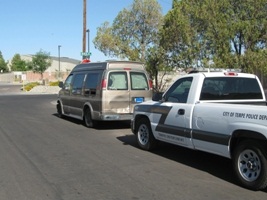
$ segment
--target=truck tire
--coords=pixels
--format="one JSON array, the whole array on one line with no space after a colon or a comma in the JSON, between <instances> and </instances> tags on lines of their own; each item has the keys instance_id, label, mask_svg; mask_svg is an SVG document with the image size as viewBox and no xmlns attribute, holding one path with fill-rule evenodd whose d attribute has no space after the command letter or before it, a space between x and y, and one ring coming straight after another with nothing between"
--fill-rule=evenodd
<instances>
[{"instance_id":1,"label":"truck tire","mask_svg":"<svg viewBox=\"0 0 267 200\"><path fill-rule=\"evenodd\" d=\"M96 124L94 120L92 120L91 113L89 108L85 108L84 113L84 122L85 126L91 128L95 127Z\"/></svg>"},{"instance_id":2,"label":"truck tire","mask_svg":"<svg viewBox=\"0 0 267 200\"><path fill-rule=\"evenodd\" d=\"M233 156L233 164L234 170L238 180L241 184L244 187L253 190L261 190L267 187L267 164L266 153L264 156L264 149L260 144L259 142L246 140L240 143L235 150Z\"/></svg>"},{"instance_id":3,"label":"truck tire","mask_svg":"<svg viewBox=\"0 0 267 200\"><path fill-rule=\"evenodd\" d=\"M136 137L137 141L138 144L141 149L149 151L150 150L154 149L156 146L157 142L154 136L153 135L150 124L149 120L145 118L142 118L138 120L136 125L137 129Z\"/></svg>"}]
</instances>

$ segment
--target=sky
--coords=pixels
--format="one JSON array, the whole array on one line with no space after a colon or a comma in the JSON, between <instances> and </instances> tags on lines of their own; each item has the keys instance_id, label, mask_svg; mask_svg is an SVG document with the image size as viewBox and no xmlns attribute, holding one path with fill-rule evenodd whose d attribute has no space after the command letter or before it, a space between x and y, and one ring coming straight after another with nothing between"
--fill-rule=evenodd
<instances>
[{"instance_id":1,"label":"sky","mask_svg":"<svg viewBox=\"0 0 267 200\"><path fill-rule=\"evenodd\" d=\"M34 55L41 50L51 54L49 55L58 57L58 47L60 44L60 56L81 60L82 44L83 18L83 0L0 0L0 50L5 60L6 61L11 60L15 54L26 55L30 54ZM128 9L132 4L134 0L87 0L87 27L90 31L90 43L91 61L102 61L115 58L105 56L102 52L94 48L93 40L96 36L97 29L107 20L111 24L120 11L125 8ZM172 0L158 0L158 2L162 8L162 14L166 14L171 8L172 4ZM88 39L88 35L86 35L86 39Z\"/></svg>"}]
</instances>

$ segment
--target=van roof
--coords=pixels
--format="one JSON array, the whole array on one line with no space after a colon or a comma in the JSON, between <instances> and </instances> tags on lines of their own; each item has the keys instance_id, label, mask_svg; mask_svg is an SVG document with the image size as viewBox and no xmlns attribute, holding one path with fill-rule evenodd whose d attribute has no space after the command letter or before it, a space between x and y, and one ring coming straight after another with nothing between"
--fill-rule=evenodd
<instances>
[{"instance_id":1,"label":"van roof","mask_svg":"<svg viewBox=\"0 0 267 200\"><path fill-rule=\"evenodd\" d=\"M132 61L118 61L110 60L112 61L97 62L83 63L79 64L73 68L72 72L79 71L81 71L93 69L130 69L135 69L144 70L144 65L142 62Z\"/></svg>"}]
</instances>

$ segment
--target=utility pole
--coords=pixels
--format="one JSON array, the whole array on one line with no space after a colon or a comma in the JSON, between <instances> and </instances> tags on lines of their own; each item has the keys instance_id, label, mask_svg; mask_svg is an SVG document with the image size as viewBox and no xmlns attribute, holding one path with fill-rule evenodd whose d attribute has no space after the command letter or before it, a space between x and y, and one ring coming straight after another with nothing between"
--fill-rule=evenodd
<instances>
[{"instance_id":1,"label":"utility pole","mask_svg":"<svg viewBox=\"0 0 267 200\"><path fill-rule=\"evenodd\" d=\"M58 65L59 63L58 70L58 78L60 81L61 76L60 69L60 49L61 45L58 45Z\"/></svg>"},{"instance_id":2,"label":"utility pole","mask_svg":"<svg viewBox=\"0 0 267 200\"><path fill-rule=\"evenodd\" d=\"M87 7L86 2L87 4L87 0L83 0L83 33L82 48L82 52L86 52L86 29L87 31L86 25L86 21ZM83 59L85 59L85 56L83 56Z\"/></svg>"},{"instance_id":3,"label":"utility pole","mask_svg":"<svg viewBox=\"0 0 267 200\"><path fill-rule=\"evenodd\" d=\"M88 59L90 59L90 31L88 28L86 32L88 33L88 39L87 37L88 42L87 47L88 45Z\"/></svg>"}]
</instances>

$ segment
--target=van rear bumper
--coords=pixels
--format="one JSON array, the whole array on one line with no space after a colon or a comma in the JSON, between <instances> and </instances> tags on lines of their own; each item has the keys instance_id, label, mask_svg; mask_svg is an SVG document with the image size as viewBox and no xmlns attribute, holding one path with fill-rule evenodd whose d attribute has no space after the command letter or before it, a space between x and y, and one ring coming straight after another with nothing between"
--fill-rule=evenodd
<instances>
[{"instance_id":1,"label":"van rear bumper","mask_svg":"<svg viewBox=\"0 0 267 200\"><path fill-rule=\"evenodd\" d=\"M122 121L131 120L133 116L133 114L102 114L101 116L101 120L106 121Z\"/></svg>"}]
</instances>

